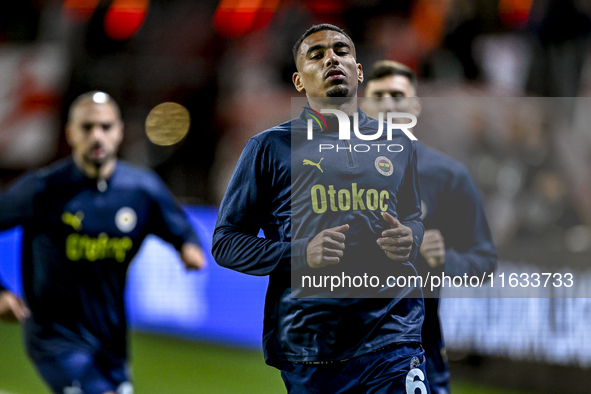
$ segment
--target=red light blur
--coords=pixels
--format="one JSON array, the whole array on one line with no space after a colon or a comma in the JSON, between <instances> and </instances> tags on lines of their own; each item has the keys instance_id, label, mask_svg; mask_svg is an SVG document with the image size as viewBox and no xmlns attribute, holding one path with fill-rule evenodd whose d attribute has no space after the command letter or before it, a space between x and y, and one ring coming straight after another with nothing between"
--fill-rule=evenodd
<instances>
[{"instance_id":1,"label":"red light blur","mask_svg":"<svg viewBox=\"0 0 591 394\"><path fill-rule=\"evenodd\" d=\"M82 23L89 19L92 15L97 5L99 0L65 0L62 5L62 12L64 17L77 23Z\"/></svg>"},{"instance_id":2,"label":"red light blur","mask_svg":"<svg viewBox=\"0 0 591 394\"><path fill-rule=\"evenodd\" d=\"M213 19L213 24L216 31L221 35L230 38L237 38L268 27L272 19L279 4L280 0L222 0L215 12Z\"/></svg>"},{"instance_id":3,"label":"red light blur","mask_svg":"<svg viewBox=\"0 0 591 394\"><path fill-rule=\"evenodd\" d=\"M126 40L135 35L142 25L147 15L149 2L148 0L115 0L107 12L104 19L104 29L107 36L112 39L117 40Z\"/></svg>"}]
</instances>

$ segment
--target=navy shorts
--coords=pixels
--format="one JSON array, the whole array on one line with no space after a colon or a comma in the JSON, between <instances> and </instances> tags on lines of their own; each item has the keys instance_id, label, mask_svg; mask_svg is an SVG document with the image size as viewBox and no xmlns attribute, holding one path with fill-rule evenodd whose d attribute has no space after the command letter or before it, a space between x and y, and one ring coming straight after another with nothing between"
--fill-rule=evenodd
<instances>
[{"instance_id":1,"label":"navy shorts","mask_svg":"<svg viewBox=\"0 0 591 394\"><path fill-rule=\"evenodd\" d=\"M52 356L45 356L41 359L33 361L42 377L51 388L54 393L59 394L67 393L76 394L101 394L111 391L121 394L133 394L133 387L128 380L125 359L114 359L100 354L94 355L82 350L69 350Z\"/></svg>"},{"instance_id":2,"label":"navy shorts","mask_svg":"<svg viewBox=\"0 0 591 394\"><path fill-rule=\"evenodd\" d=\"M446 365L448 364L438 363L437 368L434 364L434 359L427 357L427 362L426 367L430 388L432 394L449 394L450 392L449 385L450 373ZM439 352L439 348L435 350ZM435 360L437 363L440 360Z\"/></svg>"},{"instance_id":3,"label":"navy shorts","mask_svg":"<svg viewBox=\"0 0 591 394\"><path fill-rule=\"evenodd\" d=\"M293 363L293 368L280 372L288 392L292 394L379 394L391 393L410 394L430 394L425 369L426 362L423 350L420 344L409 344L395 345L341 362L336 362L325 364Z\"/></svg>"}]
</instances>

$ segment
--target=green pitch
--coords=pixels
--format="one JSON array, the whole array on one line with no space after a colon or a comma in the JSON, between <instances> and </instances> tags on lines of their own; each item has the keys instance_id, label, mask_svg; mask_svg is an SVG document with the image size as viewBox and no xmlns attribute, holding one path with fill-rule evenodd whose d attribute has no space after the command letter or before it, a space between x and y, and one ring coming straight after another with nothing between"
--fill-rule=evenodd
<instances>
[{"instance_id":1,"label":"green pitch","mask_svg":"<svg viewBox=\"0 0 591 394\"><path fill-rule=\"evenodd\" d=\"M131 336L132 362L134 384L136 394L183 394L187 393L230 394L263 394L286 393L279 372L273 368L266 366L261 352L201 343L145 333L134 332ZM0 394L50 394L27 359L23 349L20 329L17 325L0 323ZM524 394L505 390L496 390L468 385L455 381L451 391L455 394Z\"/></svg>"}]
</instances>

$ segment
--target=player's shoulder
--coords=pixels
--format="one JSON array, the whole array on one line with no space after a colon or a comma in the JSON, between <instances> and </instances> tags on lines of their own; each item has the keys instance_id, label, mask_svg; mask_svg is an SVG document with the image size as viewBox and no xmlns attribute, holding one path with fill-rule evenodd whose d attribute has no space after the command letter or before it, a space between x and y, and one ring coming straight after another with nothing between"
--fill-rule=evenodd
<instances>
[{"instance_id":1,"label":"player's shoulder","mask_svg":"<svg viewBox=\"0 0 591 394\"><path fill-rule=\"evenodd\" d=\"M131 176L152 176L155 172L151 169L134 164L124 160L119 159L117 162L117 170L126 175Z\"/></svg>"},{"instance_id":2,"label":"player's shoulder","mask_svg":"<svg viewBox=\"0 0 591 394\"><path fill-rule=\"evenodd\" d=\"M39 168L35 170L31 170L25 173L22 178L31 182L35 182L41 185L44 185L52 183L69 182L75 175L75 165L71 156L60 159L43 167Z\"/></svg>"},{"instance_id":3,"label":"player's shoulder","mask_svg":"<svg viewBox=\"0 0 591 394\"><path fill-rule=\"evenodd\" d=\"M436 149L427 146L419 141L417 141L416 146L419 165L419 170L423 169L430 172L436 172L445 175L449 178L454 178L470 176L469 170L467 168L463 163Z\"/></svg>"},{"instance_id":4,"label":"player's shoulder","mask_svg":"<svg viewBox=\"0 0 591 394\"><path fill-rule=\"evenodd\" d=\"M40 168L28 170L11 183L9 187L13 192L31 195L42 193L59 193L77 182L80 177L80 173L76 171L75 166L71 157L68 157L54 162Z\"/></svg>"},{"instance_id":5,"label":"player's shoulder","mask_svg":"<svg viewBox=\"0 0 591 394\"><path fill-rule=\"evenodd\" d=\"M54 176L63 174L65 172L70 172L75 165L72 156L67 157L63 158L49 164L34 171L33 172L37 177L42 178L48 178Z\"/></svg>"},{"instance_id":6,"label":"player's shoulder","mask_svg":"<svg viewBox=\"0 0 591 394\"><path fill-rule=\"evenodd\" d=\"M118 160L116 171L114 175L114 180L117 186L121 186L131 188L144 189L148 191L155 191L162 185L162 181L155 171L149 168L139 166L122 160Z\"/></svg>"},{"instance_id":7,"label":"player's shoulder","mask_svg":"<svg viewBox=\"0 0 591 394\"><path fill-rule=\"evenodd\" d=\"M291 139L290 134L291 126L289 121L270 128L255 135L249 139L245 147L245 151L254 152L259 152L269 156L278 155L283 156L286 150L289 150L291 145Z\"/></svg>"},{"instance_id":8,"label":"player's shoulder","mask_svg":"<svg viewBox=\"0 0 591 394\"><path fill-rule=\"evenodd\" d=\"M286 138L290 138L291 129L291 125L292 121L288 121L263 131L250 138L250 140L255 142L262 146L277 143L278 141L282 141Z\"/></svg>"},{"instance_id":9,"label":"player's shoulder","mask_svg":"<svg viewBox=\"0 0 591 394\"><path fill-rule=\"evenodd\" d=\"M361 134L375 134L378 130L382 130L381 136L386 136L388 132L388 125L386 121L380 121L367 115L361 111L359 111L359 130ZM403 146L403 150L411 151L415 143L401 128L393 128L391 131L391 142Z\"/></svg>"}]
</instances>

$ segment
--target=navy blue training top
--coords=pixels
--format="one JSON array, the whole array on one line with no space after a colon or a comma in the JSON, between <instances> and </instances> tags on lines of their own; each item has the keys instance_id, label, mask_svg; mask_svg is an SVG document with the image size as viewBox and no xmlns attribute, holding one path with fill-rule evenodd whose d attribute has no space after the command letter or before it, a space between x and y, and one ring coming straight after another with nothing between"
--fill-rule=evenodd
<instances>
[{"instance_id":1,"label":"navy blue training top","mask_svg":"<svg viewBox=\"0 0 591 394\"><path fill-rule=\"evenodd\" d=\"M89 179L78 169L70 157L41 170L25 174L0 196L0 230L20 225L24 228L22 262L24 296L33 316L25 324L26 340L31 356L36 357L69 346L86 347L90 350L101 349L116 357L126 357L126 324L124 306L124 289L127 269L145 237L152 233L171 243L178 251L186 241L199 245L199 240L176 201L163 182L154 172L119 161L103 192L99 191L96 180Z\"/></svg>"},{"instance_id":2,"label":"navy blue training top","mask_svg":"<svg viewBox=\"0 0 591 394\"><path fill-rule=\"evenodd\" d=\"M446 275L456 275L461 276L465 274L480 276L485 272L492 273L496 267L496 250L494 245L483 205L476 186L467 168L461 163L438 151L417 142L418 168L420 179L424 229L438 229L442 234L446 247L446 259L443 268ZM428 265L419 253L417 260L417 270L426 270Z\"/></svg>"},{"instance_id":3,"label":"navy blue training top","mask_svg":"<svg viewBox=\"0 0 591 394\"><path fill-rule=\"evenodd\" d=\"M449 276L477 275L480 279L484 273L490 274L496 267L496 252L481 198L467 168L461 163L438 151L417 142L418 169L420 178L424 230L438 229L443 236L446 249L445 264L432 269L420 253L415 263L418 271L425 277L428 271L433 275L441 275L442 271ZM423 345L427 359L427 372L430 383L435 384L448 382L449 372L438 312L440 292L438 288L432 295L425 289L425 319L422 330Z\"/></svg>"},{"instance_id":4,"label":"navy blue training top","mask_svg":"<svg viewBox=\"0 0 591 394\"><path fill-rule=\"evenodd\" d=\"M418 287L391 288L384 298L293 298L290 275L307 271L311 274L338 274L344 267L357 274L376 267L390 268L399 274L417 275L412 264L423 237L415 144L399 130L393 130L393 140L382 139L375 141L360 140L353 133L350 141L339 140L337 131L321 132L316 125L313 141L306 138L307 116L305 110L300 117L267 130L250 139L243 150L221 204L213 240L213 255L218 264L246 274L270 276L265 305L263 341L266 363L284 369L287 362L301 362L343 360L370 352L393 343L419 342L423 311L422 290ZM344 257L338 265L311 270L306 261L306 248L309 241L322 230L349 223ZM387 211L413 230L414 245L409 262L403 263L391 261L375 242L389 226L382 217L382 211ZM364 135L377 133L378 123L359 110L359 130ZM318 151L320 143L333 145L334 149ZM263 229L266 239L256 238L259 229ZM330 131L333 126L327 116ZM346 292L336 293L347 297Z\"/></svg>"}]
</instances>

